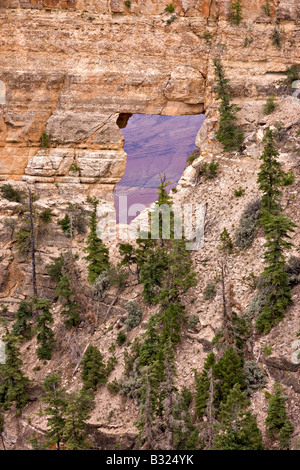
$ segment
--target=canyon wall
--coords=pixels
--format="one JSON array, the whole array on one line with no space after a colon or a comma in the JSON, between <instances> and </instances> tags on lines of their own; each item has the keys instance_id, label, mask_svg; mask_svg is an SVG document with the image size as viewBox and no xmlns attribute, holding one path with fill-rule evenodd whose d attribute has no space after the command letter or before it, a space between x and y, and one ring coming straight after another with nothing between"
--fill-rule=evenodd
<instances>
[{"instance_id":1,"label":"canyon wall","mask_svg":"<svg viewBox=\"0 0 300 470\"><path fill-rule=\"evenodd\" d=\"M243 10L243 21L239 27L228 22L230 0L186 0L173 2L175 12L165 12L167 1L132 1L128 8L122 0L103 1L81 0L0 0L0 79L5 85L5 96L0 103L0 179L36 183L36 188L69 199L77 195L94 194L109 195L124 173L127 156L123 149L124 139L120 129L132 113L174 115L207 113L208 121L203 133L209 128L210 117L215 117L213 87L214 81L213 58L221 56L234 90L235 98L243 107L243 125L246 131L251 129L253 109L268 87L277 94L281 88L275 81L284 78L283 72L293 63L300 63L299 32L300 4L295 0L271 1L271 15L265 15L262 8L266 0L250 0ZM274 29L279 31L282 43L279 49L273 42ZM48 142L42 144L43 132Z\"/></svg>"}]
</instances>

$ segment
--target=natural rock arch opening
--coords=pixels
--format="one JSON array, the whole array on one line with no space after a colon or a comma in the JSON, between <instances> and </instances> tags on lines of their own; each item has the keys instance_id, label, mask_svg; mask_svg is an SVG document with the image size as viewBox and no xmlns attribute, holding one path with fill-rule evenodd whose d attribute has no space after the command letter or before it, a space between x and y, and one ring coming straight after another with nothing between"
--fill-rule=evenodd
<instances>
[{"instance_id":1,"label":"natural rock arch opening","mask_svg":"<svg viewBox=\"0 0 300 470\"><path fill-rule=\"evenodd\" d=\"M125 140L124 147L127 157L125 172L120 182L116 184L114 195L115 204L117 215L117 223L119 219L119 196L127 196L127 209L133 204L142 204L147 206L156 200L156 188L159 183L159 173L165 173L166 178L172 182L168 188L169 192L176 186L185 168L188 155L195 149L195 141L197 134L203 123L205 118L204 114L200 114L176 116L167 116L148 114L140 114L120 113L117 123L122 131ZM134 217L128 217L128 224L132 221Z\"/></svg>"}]
</instances>

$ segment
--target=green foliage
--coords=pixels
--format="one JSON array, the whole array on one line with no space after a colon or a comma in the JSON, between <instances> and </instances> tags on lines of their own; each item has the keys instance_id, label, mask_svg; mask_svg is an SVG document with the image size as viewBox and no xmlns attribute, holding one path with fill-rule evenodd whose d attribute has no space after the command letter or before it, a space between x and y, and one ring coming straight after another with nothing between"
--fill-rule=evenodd
<instances>
[{"instance_id":1,"label":"green foliage","mask_svg":"<svg viewBox=\"0 0 300 470\"><path fill-rule=\"evenodd\" d=\"M241 187L237 188L239 189L234 189L234 196L236 197L240 197L244 195L245 191L246 190Z\"/></svg>"},{"instance_id":2,"label":"green foliage","mask_svg":"<svg viewBox=\"0 0 300 470\"><path fill-rule=\"evenodd\" d=\"M62 275L62 269L65 263L63 255L58 256L60 257L54 259L52 263L46 265L46 268L51 280L53 281L57 281L57 282L61 279Z\"/></svg>"},{"instance_id":3,"label":"green foliage","mask_svg":"<svg viewBox=\"0 0 300 470\"><path fill-rule=\"evenodd\" d=\"M125 0L124 3L127 8L130 8L131 4L131 1L129 0Z\"/></svg>"},{"instance_id":4,"label":"green foliage","mask_svg":"<svg viewBox=\"0 0 300 470\"><path fill-rule=\"evenodd\" d=\"M64 307L62 311L61 310L61 315L67 317L65 324L67 328L76 327L79 325L81 320L78 309L78 304L74 300L74 293L71 287L70 279L67 274L61 274L56 288L56 295L61 298L64 302Z\"/></svg>"},{"instance_id":5,"label":"green foliage","mask_svg":"<svg viewBox=\"0 0 300 470\"><path fill-rule=\"evenodd\" d=\"M294 64L290 67L284 72L286 74L288 83L291 84L295 81L299 80L299 75L300 77L299 70L299 66Z\"/></svg>"},{"instance_id":6,"label":"green foliage","mask_svg":"<svg viewBox=\"0 0 300 470\"><path fill-rule=\"evenodd\" d=\"M206 358L204 365L203 370L201 374L195 373L195 400L196 412L198 417L203 417L206 412L207 405L207 401L209 397L210 379L209 375L209 371L211 371L211 375L216 362L216 359L214 353L210 353Z\"/></svg>"},{"instance_id":7,"label":"green foliage","mask_svg":"<svg viewBox=\"0 0 300 470\"><path fill-rule=\"evenodd\" d=\"M93 284L92 289L94 296L101 300L108 289L110 285L110 277L108 271L104 271L97 277Z\"/></svg>"},{"instance_id":8,"label":"green foliage","mask_svg":"<svg viewBox=\"0 0 300 470\"><path fill-rule=\"evenodd\" d=\"M46 148L49 147L49 137L47 133L45 132L47 131L43 131L41 139L41 146L42 148Z\"/></svg>"},{"instance_id":9,"label":"green foliage","mask_svg":"<svg viewBox=\"0 0 300 470\"><path fill-rule=\"evenodd\" d=\"M294 429L292 423L288 420L285 402L286 398L283 396L283 392L280 385L277 381L274 385L273 393L269 399L269 404L267 412L267 417L265 422L269 436L279 440L282 449L288 449L291 435Z\"/></svg>"},{"instance_id":10,"label":"green foliage","mask_svg":"<svg viewBox=\"0 0 300 470\"><path fill-rule=\"evenodd\" d=\"M239 354L232 348L234 347L229 347L214 367L213 374L215 381L215 400L216 404L220 404L222 402L226 402L228 396L231 390L235 384L240 385L243 389L245 386L245 381L243 373L243 361Z\"/></svg>"},{"instance_id":11,"label":"green foliage","mask_svg":"<svg viewBox=\"0 0 300 470\"><path fill-rule=\"evenodd\" d=\"M233 243L229 234L226 228L225 227L223 231L220 235L221 246L218 248L223 251L227 251L228 253L232 253L233 249Z\"/></svg>"},{"instance_id":12,"label":"green foliage","mask_svg":"<svg viewBox=\"0 0 300 470\"><path fill-rule=\"evenodd\" d=\"M262 162L258 176L258 180L259 190L263 192L263 195L261 201L261 215L264 216L264 213L268 214L276 212L279 210L279 199L281 195L280 187L282 184L283 173L280 162L278 160L279 153L274 141L273 131L267 127L263 141L264 145L264 149L260 159Z\"/></svg>"},{"instance_id":13,"label":"green foliage","mask_svg":"<svg viewBox=\"0 0 300 470\"><path fill-rule=\"evenodd\" d=\"M139 305L136 301L130 301L125 304L125 307L128 313L128 317L125 321L125 325L128 331L129 331L139 325L142 315L142 311Z\"/></svg>"},{"instance_id":14,"label":"green foliage","mask_svg":"<svg viewBox=\"0 0 300 470\"><path fill-rule=\"evenodd\" d=\"M92 213L90 215L90 221L89 225L90 231L87 241L88 244L85 250L88 254L85 258L88 262L88 281L92 284L97 279L99 275L110 267L109 256L109 251L101 239L97 235L97 211L98 201L94 199L91 202L93 209Z\"/></svg>"},{"instance_id":15,"label":"green foliage","mask_svg":"<svg viewBox=\"0 0 300 470\"><path fill-rule=\"evenodd\" d=\"M258 224L261 214L260 210L261 206L260 200L256 200L249 204L246 208L241 217L238 229L236 230L235 237L235 242L237 246L241 249L246 249L250 247L253 242L255 235L256 228Z\"/></svg>"},{"instance_id":16,"label":"green foliage","mask_svg":"<svg viewBox=\"0 0 300 470\"><path fill-rule=\"evenodd\" d=\"M175 8L173 4L171 3L172 4L168 4L165 9L166 13L167 12L173 13L175 10Z\"/></svg>"},{"instance_id":17,"label":"green foliage","mask_svg":"<svg viewBox=\"0 0 300 470\"><path fill-rule=\"evenodd\" d=\"M198 178L202 176L203 176L205 180L216 178L219 166L219 163L214 160L210 161L212 162L204 162L201 166L197 168L198 176Z\"/></svg>"},{"instance_id":18,"label":"green foliage","mask_svg":"<svg viewBox=\"0 0 300 470\"><path fill-rule=\"evenodd\" d=\"M65 423L62 436L65 450L88 450L92 448L92 443L88 435L86 422L90 416L91 409L93 405L93 397L84 388L82 391L76 392L69 395L64 415Z\"/></svg>"},{"instance_id":19,"label":"green foliage","mask_svg":"<svg viewBox=\"0 0 300 470\"><path fill-rule=\"evenodd\" d=\"M194 160L195 161L198 158L200 154L200 150L199 148L195 148L192 152L188 154L188 157L186 161L186 166L188 166L192 164Z\"/></svg>"},{"instance_id":20,"label":"green foliage","mask_svg":"<svg viewBox=\"0 0 300 470\"><path fill-rule=\"evenodd\" d=\"M106 367L103 361L103 357L101 353L97 347L90 345L85 352L84 356L81 363L82 367L82 380L85 388L89 389L96 390L99 384L102 384L106 382L107 375L106 372Z\"/></svg>"},{"instance_id":21,"label":"green foliage","mask_svg":"<svg viewBox=\"0 0 300 470\"><path fill-rule=\"evenodd\" d=\"M125 342L127 338L127 337L125 332L121 330L118 334L117 337L116 341L118 345L119 346L121 347Z\"/></svg>"},{"instance_id":22,"label":"green foliage","mask_svg":"<svg viewBox=\"0 0 300 470\"><path fill-rule=\"evenodd\" d=\"M214 59L215 74L217 85L216 87L217 99L221 101L219 109L220 116L219 129L216 134L217 139L223 146L225 151L230 152L235 150L240 151L244 138L242 129L235 125L237 119L236 115L239 109L235 104L230 104L231 98L231 91L228 78L226 79L223 67L219 59Z\"/></svg>"},{"instance_id":23,"label":"green foliage","mask_svg":"<svg viewBox=\"0 0 300 470\"><path fill-rule=\"evenodd\" d=\"M33 311L37 312L36 323L37 338L37 342L39 346L36 351L37 353L37 357L40 359L50 360L53 347L55 346L54 334L49 325L53 324L54 320L50 309L51 309L50 301L48 299L34 298L32 300L32 305Z\"/></svg>"},{"instance_id":24,"label":"green foliage","mask_svg":"<svg viewBox=\"0 0 300 470\"><path fill-rule=\"evenodd\" d=\"M256 362L252 360L253 361L245 361L244 366L244 374L246 386L247 391L248 395L252 395L254 391L263 387L266 383L266 375L264 371L260 368Z\"/></svg>"},{"instance_id":25,"label":"green foliage","mask_svg":"<svg viewBox=\"0 0 300 470\"><path fill-rule=\"evenodd\" d=\"M197 329L196 328L199 323L199 316L197 315L190 315L187 319L187 328L191 330Z\"/></svg>"},{"instance_id":26,"label":"green foliage","mask_svg":"<svg viewBox=\"0 0 300 470\"><path fill-rule=\"evenodd\" d=\"M250 402L247 398L246 393L242 391L239 384L235 384L228 394L226 402L222 403L219 417L220 419L219 432L214 441L213 449L218 450L263 450L262 437L257 424L256 418L251 411L246 411L250 404Z\"/></svg>"},{"instance_id":27,"label":"green foliage","mask_svg":"<svg viewBox=\"0 0 300 470\"><path fill-rule=\"evenodd\" d=\"M118 382L115 378L113 381L107 384L107 388L110 394L115 395L119 393L120 389L120 387Z\"/></svg>"},{"instance_id":28,"label":"green foliage","mask_svg":"<svg viewBox=\"0 0 300 470\"><path fill-rule=\"evenodd\" d=\"M69 170L70 172L74 172L75 173L80 172L80 168L76 162L73 162L70 167Z\"/></svg>"},{"instance_id":29,"label":"green foliage","mask_svg":"<svg viewBox=\"0 0 300 470\"><path fill-rule=\"evenodd\" d=\"M265 115L269 115L273 112L275 111L275 110L278 106L278 104L274 101L275 99L274 95L273 95L268 98L264 106L263 111Z\"/></svg>"},{"instance_id":30,"label":"green foliage","mask_svg":"<svg viewBox=\"0 0 300 470\"><path fill-rule=\"evenodd\" d=\"M268 356L272 354L272 347L265 346L263 350L264 355Z\"/></svg>"},{"instance_id":31,"label":"green foliage","mask_svg":"<svg viewBox=\"0 0 300 470\"><path fill-rule=\"evenodd\" d=\"M44 224L48 224L52 221L53 215L53 213L51 209L49 208L45 208L47 209L42 210L38 215L40 221Z\"/></svg>"},{"instance_id":32,"label":"green foliage","mask_svg":"<svg viewBox=\"0 0 300 470\"><path fill-rule=\"evenodd\" d=\"M55 444L56 450L60 450L63 432L65 425L65 412L67 404L67 396L65 390L61 386L61 379L59 375L55 373L47 375L43 383L44 395L42 398L42 402L46 404L46 408L44 409L44 413L47 417L47 426L45 448L52 448Z\"/></svg>"},{"instance_id":33,"label":"green foliage","mask_svg":"<svg viewBox=\"0 0 300 470\"><path fill-rule=\"evenodd\" d=\"M263 7L261 7L266 16L270 17L271 15L271 6L269 0L266 0L264 5L261 6Z\"/></svg>"},{"instance_id":34,"label":"green foliage","mask_svg":"<svg viewBox=\"0 0 300 470\"><path fill-rule=\"evenodd\" d=\"M242 15L242 7L241 0L236 0L231 3L230 10L230 20L233 24L238 25L239 25L243 18Z\"/></svg>"},{"instance_id":35,"label":"green foliage","mask_svg":"<svg viewBox=\"0 0 300 470\"><path fill-rule=\"evenodd\" d=\"M58 225L60 225L63 231L67 237L70 237L71 235L71 227L70 218L68 214L65 214L64 218L58 221Z\"/></svg>"},{"instance_id":36,"label":"green foliage","mask_svg":"<svg viewBox=\"0 0 300 470\"><path fill-rule=\"evenodd\" d=\"M12 202L16 202L21 203L23 202L24 195L24 191L19 190L14 188L10 183L1 186L0 190L2 197Z\"/></svg>"},{"instance_id":37,"label":"green foliage","mask_svg":"<svg viewBox=\"0 0 300 470\"><path fill-rule=\"evenodd\" d=\"M6 329L5 336L1 338L5 344L5 351L6 359L5 364L0 364L0 402L3 406L4 410L8 410L13 404L15 401L16 406L19 411L27 404L28 400L27 388L29 384L29 380L23 373L21 368L23 364L20 357L21 355L20 351L17 345L18 339Z\"/></svg>"},{"instance_id":38,"label":"green foliage","mask_svg":"<svg viewBox=\"0 0 300 470\"><path fill-rule=\"evenodd\" d=\"M31 329L32 311L32 307L28 301L22 300L19 305L18 309L15 314L15 322L13 325L12 333L16 336L21 336L25 339L30 339L31 335Z\"/></svg>"},{"instance_id":39,"label":"green foliage","mask_svg":"<svg viewBox=\"0 0 300 470\"><path fill-rule=\"evenodd\" d=\"M288 171L289 172L283 173L282 178L282 186L288 186L293 184L295 180L295 175L292 169Z\"/></svg>"},{"instance_id":40,"label":"green foliage","mask_svg":"<svg viewBox=\"0 0 300 470\"><path fill-rule=\"evenodd\" d=\"M206 286L204 290L204 300L206 301L211 300L215 298L217 292L216 289L215 283L211 281L209 281Z\"/></svg>"},{"instance_id":41,"label":"green foliage","mask_svg":"<svg viewBox=\"0 0 300 470\"><path fill-rule=\"evenodd\" d=\"M293 245L285 239L290 239L289 232L294 231L295 226L283 212L276 215L264 215L264 225L267 241L265 246L266 248L264 255L266 266L263 272L264 282L262 287L270 287L270 291L267 294L266 303L262 310L262 314L256 319L256 326L259 333L268 333L275 324L283 319L286 308L292 303L291 292L288 275L286 271L286 263L284 253Z\"/></svg>"}]
</instances>

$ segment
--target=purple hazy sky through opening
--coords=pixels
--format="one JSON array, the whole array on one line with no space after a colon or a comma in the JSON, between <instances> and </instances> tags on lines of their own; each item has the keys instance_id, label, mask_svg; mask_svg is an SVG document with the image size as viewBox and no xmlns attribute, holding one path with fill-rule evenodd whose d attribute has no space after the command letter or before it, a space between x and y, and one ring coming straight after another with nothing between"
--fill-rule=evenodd
<instances>
[{"instance_id":1,"label":"purple hazy sky through opening","mask_svg":"<svg viewBox=\"0 0 300 470\"><path fill-rule=\"evenodd\" d=\"M165 173L168 180L173 183L168 187L168 192L177 184L184 170L188 154L194 150L196 136L205 119L205 115L164 116L155 115L144 115L136 114L131 117L122 132L125 138L124 148L127 154L126 170L121 182L116 185L114 196L118 223L119 219L119 195L127 195L127 206L138 203L147 206L157 200L156 189L160 182L159 173ZM128 224L132 221L134 217L128 217Z\"/></svg>"}]
</instances>

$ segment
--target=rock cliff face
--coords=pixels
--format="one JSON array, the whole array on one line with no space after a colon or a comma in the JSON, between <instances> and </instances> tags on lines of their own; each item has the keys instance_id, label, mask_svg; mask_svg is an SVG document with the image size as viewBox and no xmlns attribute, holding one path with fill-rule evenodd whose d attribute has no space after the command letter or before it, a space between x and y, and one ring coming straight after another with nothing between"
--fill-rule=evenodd
<instances>
[{"instance_id":1,"label":"rock cliff face","mask_svg":"<svg viewBox=\"0 0 300 470\"><path fill-rule=\"evenodd\" d=\"M38 188L43 189L45 184L54 183L51 187L55 195L60 191L69 196L83 192L111 193L115 183L120 181L125 169L126 155L123 149L124 140L119 127L129 113L173 115L207 113L209 118L213 97L213 58L221 54L224 65L233 85L235 96L246 111L251 106L252 111L243 123L245 127L251 127L251 117L255 105L265 93L291 64L299 61L299 28L300 6L296 0L271 1L271 16L263 15L264 0L250 0L243 12L244 21L239 28L228 21L230 1L226 0L174 1L175 12L165 12L165 1L134 1L127 8L122 0L103 1L47 0L26 1L12 0L0 0L0 36L1 40L0 61L0 79L5 85L5 104L0 104L0 179L36 182ZM281 49L271 43L274 30L278 30L282 40ZM48 147L40 148L43 131L48 136Z\"/></svg>"}]
</instances>

